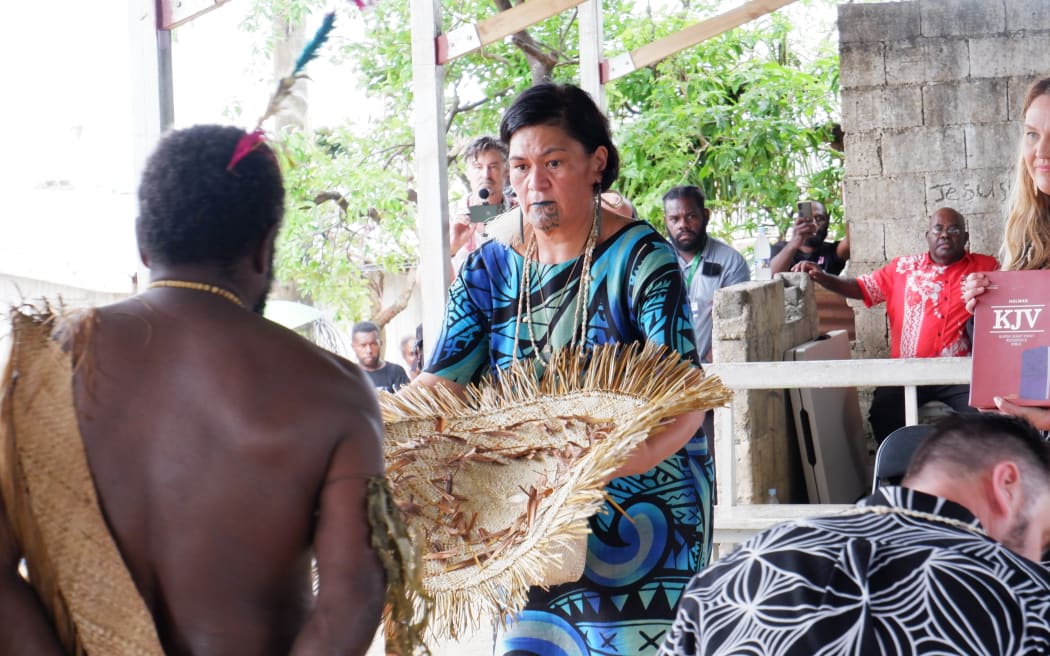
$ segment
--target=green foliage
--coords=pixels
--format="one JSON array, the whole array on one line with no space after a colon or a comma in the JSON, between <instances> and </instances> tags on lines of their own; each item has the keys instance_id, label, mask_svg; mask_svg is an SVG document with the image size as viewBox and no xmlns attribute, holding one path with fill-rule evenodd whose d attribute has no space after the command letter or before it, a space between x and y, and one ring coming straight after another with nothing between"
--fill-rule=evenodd
<instances>
[{"instance_id":1,"label":"green foliage","mask_svg":"<svg viewBox=\"0 0 1050 656\"><path fill-rule=\"evenodd\" d=\"M838 216L841 154L830 147L837 108L837 52L824 52L811 64L804 63L787 48L793 28L783 17L775 14L693 47L608 85L609 113L618 124L617 139L625 158L620 183L622 191L636 202L640 212L656 225L662 225L661 195L672 186L691 183L703 188L714 216L712 231L727 237L752 234L757 225L773 223L783 233L790 224L793 204L803 197L826 199L833 216ZM623 35L628 48L636 47L696 20L686 13L661 21L654 36L652 26L641 26Z\"/></svg>"},{"instance_id":2,"label":"green foliage","mask_svg":"<svg viewBox=\"0 0 1050 656\"><path fill-rule=\"evenodd\" d=\"M697 184L703 187L717 218L711 229L723 236L747 236L760 223L775 223L782 232L790 223L791 207L802 197L825 199L833 216L840 216L841 155L829 146L837 109L838 59L832 44L811 61L803 61L792 45L804 36L777 13L687 50L607 85L609 114L623 159L618 189L635 202L642 216L662 228L661 194L675 184ZM381 107L380 116L365 123L358 114L341 128L314 132L290 130L286 133L288 212L280 247L278 277L293 281L301 293L353 320L375 312L375 271L393 271L414 264L418 256L415 226L417 220L436 220L438 209L416 207L414 189L412 77L409 3L381 1L365 13L345 2L328 53L356 72L359 96ZM510 38L453 61L445 67L447 132L453 199L465 193L459 152L469 140L482 134L497 134L500 115L516 94L544 74L557 81L578 82L578 27L574 10L532 26L524 38ZM683 2L683 7L647 16L630 0L606 0L603 5L606 52L610 55L640 46L716 13L708 4ZM263 49L272 37L271 21L279 17L293 26L324 7L322 0L257 0L247 27L259 33ZM503 0L461 0L443 3L445 31L493 15ZM361 22L365 39L352 40L340 35L340 26Z\"/></svg>"}]
</instances>

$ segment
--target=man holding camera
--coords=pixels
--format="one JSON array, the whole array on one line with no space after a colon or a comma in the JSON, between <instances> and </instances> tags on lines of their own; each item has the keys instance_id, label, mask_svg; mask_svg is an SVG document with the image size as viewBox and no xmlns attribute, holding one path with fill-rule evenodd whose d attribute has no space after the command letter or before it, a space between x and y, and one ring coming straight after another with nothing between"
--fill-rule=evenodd
<instances>
[{"instance_id":1,"label":"man holding camera","mask_svg":"<svg viewBox=\"0 0 1050 656\"><path fill-rule=\"evenodd\" d=\"M824 203L808 200L799 203L791 239L779 242L772 247L771 270L773 274L792 270L800 262L813 262L829 275L838 275L844 268L850 254L849 237L833 242L826 241L829 225L829 219Z\"/></svg>"},{"instance_id":2,"label":"man holding camera","mask_svg":"<svg viewBox=\"0 0 1050 656\"><path fill-rule=\"evenodd\" d=\"M467 146L463 156L466 167L466 174L471 190L466 199L454 205L450 211L450 250L454 271L458 270L467 255L486 241L484 230L484 221L512 208L516 203L503 191L507 180L507 146L496 138L489 136L483 136L476 139ZM470 209L489 205L491 212Z\"/></svg>"}]
</instances>

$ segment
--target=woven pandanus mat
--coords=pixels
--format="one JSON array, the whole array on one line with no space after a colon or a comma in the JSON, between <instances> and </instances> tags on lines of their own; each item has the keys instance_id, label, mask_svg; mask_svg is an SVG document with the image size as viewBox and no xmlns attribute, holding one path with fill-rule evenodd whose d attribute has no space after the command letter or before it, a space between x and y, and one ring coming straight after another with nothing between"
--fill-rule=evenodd
<instances>
[{"instance_id":1,"label":"woven pandanus mat","mask_svg":"<svg viewBox=\"0 0 1050 656\"><path fill-rule=\"evenodd\" d=\"M12 355L0 386L2 401L0 416L0 488L13 532L24 553L32 583L51 618L67 653L112 656L162 655L163 651L151 616L134 583L102 515L81 439L73 401L73 359L52 336L55 329L91 330L91 314L77 325L49 314L12 311Z\"/></svg>"}]
</instances>

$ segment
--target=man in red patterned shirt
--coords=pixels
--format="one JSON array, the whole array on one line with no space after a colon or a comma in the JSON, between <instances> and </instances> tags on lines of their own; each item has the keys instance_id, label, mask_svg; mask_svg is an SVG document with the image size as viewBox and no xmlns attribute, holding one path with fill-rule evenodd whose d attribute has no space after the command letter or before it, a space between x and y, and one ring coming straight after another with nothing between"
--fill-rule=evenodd
<instances>
[{"instance_id":1,"label":"man in red patterned shirt","mask_svg":"<svg viewBox=\"0 0 1050 656\"><path fill-rule=\"evenodd\" d=\"M891 358L968 356L972 346L964 326L970 317L961 298L962 282L970 272L998 270L999 265L994 257L966 252L968 237L964 217L955 210L945 207L931 214L927 235L928 253L898 257L879 270L854 278L841 278L827 274L813 263L802 263L799 270L807 272L814 281L830 290L850 298L862 300L869 307L886 301L891 341ZM881 387L876 389L868 417L876 439L879 443L891 432L905 423L903 391L902 387ZM943 402L957 412L975 412L968 404L968 385L920 386L917 391L919 405L935 400Z\"/></svg>"}]
</instances>

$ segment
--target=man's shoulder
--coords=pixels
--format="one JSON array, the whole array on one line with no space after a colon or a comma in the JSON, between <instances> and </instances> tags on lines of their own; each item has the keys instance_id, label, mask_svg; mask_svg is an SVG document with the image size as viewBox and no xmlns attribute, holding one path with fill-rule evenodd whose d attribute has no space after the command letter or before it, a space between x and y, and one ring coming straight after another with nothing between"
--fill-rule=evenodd
<instances>
[{"instance_id":1,"label":"man's shoulder","mask_svg":"<svg viewBox=\"0 0 1050 656\"><path fill-rule=\"evenodd\" d=\"M407 373L402 366L386 360L383 369L391 378L407 377Z\"/></svg>"},{"instance_id":2,"label":"man's shoulder","mask_svg":"<svg viewBox=\"0 0 1050 656\"><path fill-rule=\"evenodd\" d=\"M993 256L980 253L968 253L967 256L971 263L971 269L974 271L994 271L1000 269L1000 262Z\"/></svg>"},{"instance_id":3,"label":"man's shoulder","mask_svg":"<svg viewBox=\"0 0 1050 656\"><path fill-rule=\"evenodd\" d=\"M719 258L727 260L739 260L744 261L743 255L732 246L723 240L714 236L708 235L704 254L706 259L712 259Z\"/></svg>"},{"instance_id":4,"label":"man's shoulder","mask_svg":"<svg viewBox=\"0 0 1050 656\"><path fill-rule=\"evenodd\" d=\"M408 383L409 379L406 372L403 367L392 362L386 361L382 366L375 370L366 372L374 388L389 392L393 392Z\"/></svg>"}]
</instances>

